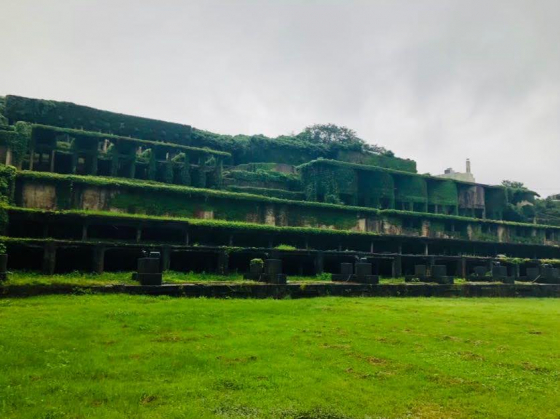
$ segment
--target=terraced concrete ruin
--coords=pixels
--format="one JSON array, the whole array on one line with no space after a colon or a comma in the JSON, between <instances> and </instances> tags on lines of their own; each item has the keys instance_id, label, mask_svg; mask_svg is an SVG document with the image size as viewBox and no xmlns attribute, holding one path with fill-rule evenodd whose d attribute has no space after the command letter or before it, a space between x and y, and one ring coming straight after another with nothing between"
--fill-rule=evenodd
<instances>
[{"instance_id":1,"label":"terraced concrete ruin","mask_svg":"<svg viewBox=\"0 0 560 419\"><path fill-rule=\"evenodd\" d=\"M416 264L445 265L449 274L465 277L499 259L510 275L519 279L544 263L555 263L560 257L560 227L534 224L529 217L525 222L511 222L505 215L506 208L530 207L536 196L534 192L416 173L416 162L364 149L303 142L295 136L280 137L219 135L184 125L103 111L68 103L9 96L0 99L0 190L3 200L0 221L11 269L34 269L49 273L74 271L134 270L142 249L161 250L163 268L184 271L247 271L251 258L282 258L286 274L312 275L324 272L338 273L340 264L365 256L374 260L374 274L399 277L414 274Z\"/></svg>"}]
</instances>

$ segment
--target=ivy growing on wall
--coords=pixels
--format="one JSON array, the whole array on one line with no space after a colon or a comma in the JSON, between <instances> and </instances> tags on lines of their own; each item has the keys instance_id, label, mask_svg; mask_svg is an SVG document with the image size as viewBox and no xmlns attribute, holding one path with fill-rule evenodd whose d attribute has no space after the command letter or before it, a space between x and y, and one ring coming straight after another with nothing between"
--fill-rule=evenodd
<instances>
[{"instance_id":1,"label":"ivy growing on wall","mask_svg":"<svg viewBox=\"0 0 560 419\"><path fill-rule=\"evenodd\" d=\"M433 205L458 206L458 191L456 183L451 180L430 180L428 183L428 202Z\"/></svg>"},{"instance_id":2,"label":"ivy growing on wall","mask_svg":"<svg viewBox=\"0 0 560 419\"><path fill-rule=\"evenodd\" d=\"M56 127L67 128L161 142L173 143L186 146L205 147L230 153L232 156L231 163L236 164L266 162L285 163L295 165L304 163L317 158L325 158L336 159L339 151L349 151L349 145L344 142L316 142L314 136L309 136L308 129L297 135L288 135L272 138L262 135L240 135L234 136L217 134L179 124L145 118L119 114L70 103L27 98L16 96L7 96L5 100L5 113L10 122L23 121ZM350 151L363 152L372 163L409 171L415 163L411 161L393 158L389 152L377 159L376 154L366 150L368 145L362 139L363 144L350 143ZM344 127L329 126L336 130L344 130Z\"/></svg>"},{"instance_id":3,"label":"ivy growing on wall","mask_svg":"<svg viewBox=\"0 0 560 419\"><path fill-rule=\"evenodd\" d=\"M24 122L18 122L13 126L8 126L0 127L0 145L4 145L10 148L12 152L12 164L18 166L22 161L24 156L28 149L31 138L31 125Z\"/></svg>"},{"instance_id":4,"label":"ivy growing on wall","mask_svg":"<svg viewBox=\"0 0 560 419\"><path fill-rule=\"evenodd\" d=\"M313 200L323 202L338 204L357 205L358 181L357 173L351 168L343 166L332 166L319 164L313 165L308 164L300 166L300 170L303 188L307 200Z\"/></svg>"},{"instance_id":5,"label":"ivy growing on wall","mask_svg":"<svg viewBox=\"0 0 560 419\"><path fill-rule=\"evenodd\" d=\"M230 170L225 173L225 178L228 179L230 184L235 185L250 186L242 183L255 183L255 186L261 186L265 188L269 188L273 185L281 185L287 190L295 191L300 190L302 186L299 176L295 174L287 174L279 172L258 169L254 171L238 170Z\"/></svg>"},{"instance_id":6,"label":"ivy growing on wall","mask_svg":"<svg viewBox=\"0 0 560 419\"><path fill-rule=\"evenodd\" d=\"M7 166L0 163L0 201L7 203L11 203L13 201L13 197L15 188L15 181L17 170L12 166Z\"/></svg>"},{"instance_id":7,"label":"ivy growing on wall","mask_svg":"<svg viewBox=\"0 0 560 419\"><path fill-rule=\"evenodd\" d=\"M248 193L278 198L292 200L305 200L305 195L301 192L296 192L279 189L275 189L263 188L247 186L239 186L231 185L226 187L226 189L233 192L244 193Z\"/></svg>"},{"instance_id":8,"label":"ivy growing on wall","mask_svg":"<svg viewBox=\"0 0 560 419\"><path fill-rule=\"evenodd\" d=\"M6 109L5 105L6 99L4 96L0 96L0 127L3 126L7 126L8 124L8 120L6 116L5 115Z\"/></svg>"},{"instance_id":9,"label":"ivy growing on wall","mask_svg":"<svg viewBox=\"0 0 560 419\"><path fill-rule=\"evenodd\" d=\"M383 172L362 172L359 176L359 191L361 195L361 199L360 200L364 206L378 208L394 208L395 194L395 186L393 178L390 174Z\"/></svg>"},{"instance_id":10,"label":"ivy growing on wall","mask_svg":"<svg viewBox=\"0 0 560 419\"><path fill-rule=\"evenodd\" d=\"M507 204L507 197L505 188L495 188L491 189L485 189L485 195L486 217L496 219L501 219L506 208Z\"/></svg>"},{"instance_id":11,"label":"ivy growing on wall","mask_svg":"<svg viewBox=\"0 0 560 419\"><path fill-rule=\"evenodd\" d=\"M394 178L396 191L395 198L397 201L409 203L417 203L426 204L428 200L427 191L427 184L424 178L413 176L395 176Z\"/></svg>"},{"instance_id":12,"label":"ivy growing on wall","mask_svg":"<svg viewBox=\"0 0 560 419\"><path fill-rule=\"evenodd\" d=\"M121 114L96 109L71 103L27 98L10 95L6 97L6 115L11 122L24 121L48 125L91 131L95 131L150 140L165 141L188 145L191 132L190 126Z\"/></svg>"},{"instance_id":13,"label":"ivy growing on wall","mask_svg":"<svg viewBox=\"0 0 560 419\"><path fill-rule=\"evenodd\" d=\"M13 200L15 184L16 169L12 166L7 166L0 164L0 234L4 234L6 230L9 220L7 208L8 206Z\"/></svg>"},{"instance_id":14,"label":"ivy growing on wall","mask_svg":"<svg viewBox=\"0 0 560 419\"><path fill-rule=\"evenodd\" d=\"M398 170L413 173L417 173L416 162L412 160L398 158L372 153L366 153L346 150L342 150L337 153L336 158L338 160L370 166L373 166Z\"/></svg>"}]
</instances>

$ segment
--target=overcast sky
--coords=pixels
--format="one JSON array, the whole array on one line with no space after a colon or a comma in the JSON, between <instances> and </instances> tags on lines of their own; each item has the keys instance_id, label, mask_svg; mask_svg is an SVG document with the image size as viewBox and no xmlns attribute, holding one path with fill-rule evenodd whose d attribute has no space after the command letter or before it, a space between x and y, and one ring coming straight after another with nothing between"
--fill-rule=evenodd
<instances>
[{"instance_id":1,"label":"overcast sky","mask_svg":"<svg viewBox=\"0 0 560 419\"><path fill-rule=\"evenodd\" d=\"M544 196L560 192L560 1L386 0L353 1L223 0L0 0L0 95L11 94L73 102L109 110L189 124L195 127L225 134L263 134L271 136L298 132L313 123L334 123L352 128L363 138L418 162L419 171L438 174L448 167L463 171L465 159L470 156L476 180L485 183L499 183L504 179L520 180Z\"/></svg>"}]
</instances>

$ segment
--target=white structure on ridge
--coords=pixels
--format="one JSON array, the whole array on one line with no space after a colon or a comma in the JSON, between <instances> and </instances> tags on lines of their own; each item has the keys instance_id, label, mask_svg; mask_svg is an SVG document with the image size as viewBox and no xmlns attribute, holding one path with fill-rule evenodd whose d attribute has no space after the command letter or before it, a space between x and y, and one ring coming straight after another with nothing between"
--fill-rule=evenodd
<instances>
[{"instance_id":1,"label":"white structure on ridge","mask_svg":"<svg viewBox=\"0 0 560 419\"><path fill-rule=\"evenodd\" d=\"M475 179L471 171L471 164L470 159L467 158L466 163L466 173L456 172L451 168L446 169L443 174L436 176L438 177L447 178L459 181L471 182L475 183Z\"/></svg>"}]
</instances>

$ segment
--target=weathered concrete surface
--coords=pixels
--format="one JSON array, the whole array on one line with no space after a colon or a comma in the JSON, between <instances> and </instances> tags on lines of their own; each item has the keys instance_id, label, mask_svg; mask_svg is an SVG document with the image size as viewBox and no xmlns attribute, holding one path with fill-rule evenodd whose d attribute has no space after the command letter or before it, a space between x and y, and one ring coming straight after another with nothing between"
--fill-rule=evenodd
<instances>
[{"instance_id":1,"label":"weathered concrete surface","mask_svg":"<svg viewBox=\"0 0 560 419\"><path fill-rule=\"evenodd\" d=\"M81 209L86 210L92 210L97 211L108 210L110 201L115 194L115 192L107 188L95 187L86 187L82 189L80 196L81 198Z\"/></svg>"},{"instance_id":2,"label":"weathered concrete surface","mask_svg":"<svg viewBox=\"0 0 560 419\"><path fill-rule=\"evenodd\" d=\"M505 225L492 226L492 231L481 234L479 221L470 222L453 220L453 231L442 231L442 220L424 220L418 225L410 225L411 218L408 214L372 215L359 210L343 211L328 211L324 208L302 208L296 204L257 202L260 198L255 198L254 208L246 213L243 221L274 226L308 227L328 229L339 229L388 235L401 236L443 238L459 240L467 239L473 241L482 240L488 242L490 238L497 243L517 243L515 231L520 227ZM76 182L72 188L72 196L67 208L57 208L57 192L55 186L46 181L31 180L23 178L17 180L21 190L16 198L24 208L33 208L49 210L56 209L71 209L115 212L150 213L141 207L131 208L120 208L110 204L123 190L113 186L105 185L96 186L86 185ZM527 236L520 237L519 243L526 243L529 236L534 240L530 244L559 245L560 234L549 228L547 232L543 227L525 227ZM203 219L213 219L221 217L219 204L212 208L212 202L205 202L200 210L194 212L193 217ZM203 204L203 198L184 196L185 208ZM181 211L165 214L172 216L185 215ZM341 223L336 223L334 215L340 214ZM215 198L222 203L227 202L229 198ZM236 205L230 201L229 205Z\"/></svg>"},{"instance_id":3,"label":"weathered concrete surface","mask_svg":"<svg viewBox=\"0 0 560 419\"><path fill-rule=\"evenodd\" d=\"M22 190L22 206L28 208L34 208L48 210L53 210L57 209L56 193L56 189L54 185L43 183L45 184L40 184L26 183Z\"/></svg>"}]
</instances>

